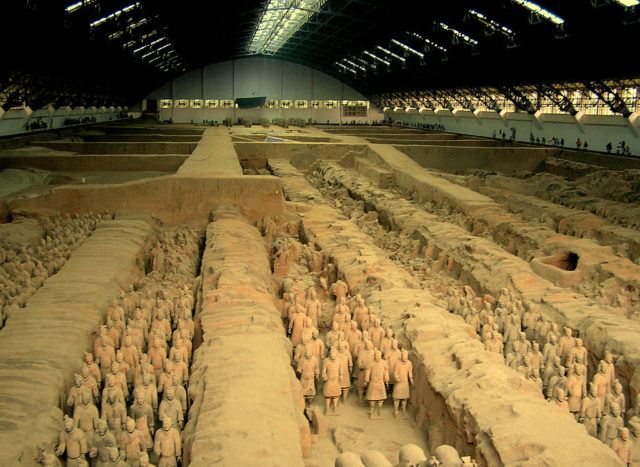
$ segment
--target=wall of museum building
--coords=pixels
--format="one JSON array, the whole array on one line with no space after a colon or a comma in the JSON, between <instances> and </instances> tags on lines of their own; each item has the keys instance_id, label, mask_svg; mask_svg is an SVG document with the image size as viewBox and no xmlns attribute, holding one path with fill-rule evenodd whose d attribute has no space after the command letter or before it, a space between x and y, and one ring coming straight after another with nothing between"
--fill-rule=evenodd
<instances>
[{"instance_id":1,"label":"wall of museum building","mask_svg":"<svg viewBox=\"0 0 640 467\"><path fill-rule=\"evenodd\" d=\"M610 115L590 115L579 112L575 117L568 114L537 113L533 115L523 112L505 112L456 110L406 109L385 109L387 120L401 122L409 126L441 124L447 132L492 138L494 131L499 135L501 129L509 138L515 128L515 140L523 142L530 142L530 135L541 140L544 137L549 145L552 138L564 139L566 148L575 148L577 139L588 142L588 149L594 151L605 151L606 146L610 141L613 148L611 153L616 153L616 147L621 140L630 147L631 155L640 156L640 114L634 113L628 118Z\"/></svg>"},{"instance_id":2,"label":"wall of museum building","mask_svg":"<svg viewBox=\"0 0 640 467\"><path fill-rule=\"evenodd\" d=\"M320 71L301 65L281 60L261 57L251 57L212 64L189 72L167 83L147 96L146 100L157 100L160 121L171 121L175 123L200 123L204 121L216 121L221 122L226 118L236 119L244 118L254 121L264 118L270 121L276 118L295 118L310 119L314 122L335 124L356 122L362 124L384 120L384 115L371 105L365 115L360 117L344 116L341 110L342 101L367 101L366 97L338 80ZM201 100L206 104L208 100L223 101L252 97L265 97L269 100L278 100L278 108L269 108L265 106L255 109L221 108L219 101L216 108L208 108L205 104L200 108L192 108L192 103L186 108L178 108L177 100ZM282 100L306 100L308 108L283 108L280 104ZM327 100L337 101L336 108L324 108ZM163 100L172 100L171 108L163 108ZM312 108L312 101L321 101L321 108Z\"/></svg>"}]
</instances>

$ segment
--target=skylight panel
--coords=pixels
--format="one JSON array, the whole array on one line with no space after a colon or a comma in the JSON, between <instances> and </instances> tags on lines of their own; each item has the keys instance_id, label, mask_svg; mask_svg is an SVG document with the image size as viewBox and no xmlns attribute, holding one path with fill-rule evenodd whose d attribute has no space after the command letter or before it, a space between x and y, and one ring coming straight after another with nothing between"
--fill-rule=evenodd
<instances>
[{"instance_id":1,"label":"skylight panel","mask_svg":"<svg viewBox=\"0 0 640 467\"><path fill-rule=\"evenodd\" d=\"M118 17L124 13L126 13L136 8L141 6L139 2L135 3L127 6L110 14L89 24L92 29L105 23L109 20L114 19Z\"/></svg>"},{"instance_id":2,"label":"skylight panel","mask_svg":"<svg viewBox=\"0 0 640 467\"><path fill-rule=\"evenodd\" d=\"M355 75L357 75L357 72L354 70L350 68L339 62L335 62L335 64L339 66L340 68L344 70L352 73Z\"/></svg>"},{"instance_id":3,"label":"skylight panel","mask_svg":"<svg viewBox=\"0 0 640 467\"><path fill-rule=\"evenodd\" d=\"M627 7L631 7L640 4L640 0L613 0L617 3L622 6Z\"/></svg>"},{"instance_id":4,"label":"skylight panel","mask_svg":"<svg viewBox=\"0 0 640 467\"><path fill-rule=\"evenodd\" d=\"M432 41L427 38L425 38L420 35L416 33L411 33L411 36L423 41L429 46L439 50L444 53L448 52L448 49Z\"/></svg>"},{"instance_id":5,"label":"skylight panel","mask_svg":"<svg viewBox=\"0 0 640 467\"><path fill-rule=\"evenodd\" d=\"M557 25L561 25L565 23L564 19L547 10L543 8L539 5L535 3L528 0L511 0L514 2L526 8L532 12L550 21ZM619 0L622 1L628 1L626 0Z\"/></svg>"},{"instance_id":6,"label":"skylight panel","mask_svg":"<svg viewBox=\"0 0 640 467\"><path fill-rule=\"evenodd\" d=\"M355 69L355 68L359 69L364 72L368 71L363 66L359 65L348 59L344 58L343 57L342 61L350 65Z\"/></svg>"},{"instance_id":7,"label":"skylight panel","mask_svg":"<svg viewBox=\"0 0 640 467\"><path fill-rule=\"evenodd\" d=\"M315 14L323 7L327 0L268 0L247 51L252 54L274 54Z\"/></svg>"},{"instance_id":8,"label":"skylight panel","mask_svg":"<svg viewBox=\"0 0 640 467\"><path fill-rule=\"evenodd\" d=\"M401 57L398 55L385 48L380 46L376 46L376 49L381 51L385 53L390 56L391 56L404 63L407 60L403 57Z\"/></svg>"},{"instance_id":9,"label":"skylight panel","mask_svg":"<svg viewBox=\"0 0 640 467\"><path fill-rule=\"evenodd\" d=\"M66 7L65 10L67 13L71 13L75 12L79 10L83 7L91 5L97 3L97 0L81 0Z\"/></svg>"},{"instance_id":10,"label":"skylight panel","mask_svg":"<svg viewBox=\"0 0 640 467\"><path fill-rule=\"evenodd\" d=\"M399 41L395 39L391 39L391 42L396 45L402 48L407 52L410 52L420 57L420 58L424 58L424 54Z\"/></svg>"},{"instance_id":11,"label":"skylight panel","mask_svg":"<svg viewBox=\"0 0 640 467\"><path fill-rule=\"evenodd\" d=\"M493 31L499 32L508 37L511 37L515 35L514 31L507 27L500 24L493 20L489 18L485 15L475 10L471 9L468 13L486 26Z\"/></svg>"},{"instance_id":12,"label":"skylight panel","mask_svg":"<svg viewBox=\"0 0 640 467\"><path fill-rule=\"evenodd\" d=\"M454 37L461 40L466 43L474 46L478 45L478 41L465 34L454 28L447 25L447 24L440 22L439 24L441 28L447 31L452 33ZM522 0L515 0L520 1Z\"/></svg>"},{"instance_id":13,"label":"skylight panel","mask_svg":"<svg viewBox=\"0 0 640 467\"><path fill-rule=\"evenodd\" d=\"M380 62L388 66L392 65L391 64L390 62L386 60L381 58L374 54L366 50L363 53L368 56L374 59L375 60Z\"/></svg>"}]
</instances>

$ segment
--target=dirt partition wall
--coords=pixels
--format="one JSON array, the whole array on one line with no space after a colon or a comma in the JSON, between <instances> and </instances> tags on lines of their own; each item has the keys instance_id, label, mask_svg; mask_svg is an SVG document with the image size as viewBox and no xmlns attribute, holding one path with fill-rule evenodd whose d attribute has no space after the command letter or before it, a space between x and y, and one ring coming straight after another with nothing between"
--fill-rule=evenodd
<instances>
[{"instance_id":1,"label":"dirt partition wall","mask_svg":"<svg viewBox=\"0 0 640 467\"><path fill-rule=\"evenodd\" d=\"M422 290L409 273L389 260L384 251L374 245L371 238L338 211L322 202L320 193L303 180L302 175L286 161L269 160L274 172L283 175L283 187L298 203L302 218L302 231L309 244L315 244L336 264L340 277L346 281L352 294L360 293L369 304L373 305L384 326L392 326L404 348L410 348L416 383L413 387L410 403L416 422L426 433L430 450L444 443L452 445L463 455L471 455L482 465L621 465L615 453L598 440L589 436L567 411L554 407L544 400L538 388L514 370L505 366L501 357L486 351L474 330L461 319L436 304L437 300L429 292Z\"/></svg>"},{"instance_id":2,"label":"dirt partition wall","mask_svg":"<svg viewBox=\"0 0 640 467\"><path fill-rule=\"evenodd\" d=\"M215 464L226 465L304 466L303 456L308 455L310 448L309 423L303 415L304 405L301 387L290 364L291 345L285 334L280 312L274 307L270 263L261 234L236 209L216 210L214 222L207 227L206 244L202 262L200 307L195 316L197 328L196 342L201 342L194 354L189 391L193 399L189 420L184 430L185 454L184 465L208 467Z\"/></svg>"},{"instance_id":3,"label":"dirt partition wall","mask_svg":"<svg viewBox=\"0 0 640 467\"><path fill-rule=\"evenodd\" d=\"M41 141L34 144L58 151L67 151L82 154L191 154L198 144L193 142L188 143L176 142L144 142L140 143L132 142L101 142L97 143L89 142L55 141Z\"/></svg>"},{"instance_id":4,"label":"dirt partition wall","mask_svg":"<svg viewBox=\"0 0 640 467\"><path fill-rule=\"evenodd\" d=\"M79 373L84 352L92 348L91 333L105 318L111 300L117 297L120 291L143 275L143 259L151 233L150 225L140 221L100 221L95 231L73 253L62 269L44 282L43 286L28 300L26 307L10 316L0 334L0 466L36 465L37 447L43 446L52 454L62 425L62 411L59 403L66 400L67 391L72 385L74 372Z\"/></svg>"},{"instance_id":5,"label":"dirt partition wall","mask_svg":"<svg viewBox=\"0 0 640 467\"><path fill-rule=\"evenodd\" d=\"M115 185L87 185L67 186L53 190L36 198L21 198L10 201L9 206L10 210L27 211L45 209L51 209L66 213L104 212L106 210L117 215L139 215L155 217L166 225L178 225L184 223L205 223L212 209L222 205L237 206L251 221L256 221L266 216L281 215L283 211L282 183L276 178L267 176L249 176L222 178L190 177L186 176L166 176Z\"/></svg>"},{"instance_id":6,"label":"dirt partition wall","mask_svg":"<svg viewBox=\"0 0 640 467\"><path fill-rule=\"evenodd\" d=\"M526 171L535 171L547 157L556 156L557 150L549 148L499 147L453 146L433 146L395 145L394 147L404 153L423 167L450 172L459 172L471 169L480 169L503 172Z\"/></svg>"},{"instance_id":7,"label":"dirt partition wall","mask_svg":"<svg viewBox=\"0 0 640 467\"><path fill-rule=\"evenodd\" d=\"M175 172L189 156L185 155L137 155L133 156L129 155L58 155L14 156L0 156L0 171L9 168L23 169L34 168L52 171L152 171Z\"/></svg>"}]
</instances>

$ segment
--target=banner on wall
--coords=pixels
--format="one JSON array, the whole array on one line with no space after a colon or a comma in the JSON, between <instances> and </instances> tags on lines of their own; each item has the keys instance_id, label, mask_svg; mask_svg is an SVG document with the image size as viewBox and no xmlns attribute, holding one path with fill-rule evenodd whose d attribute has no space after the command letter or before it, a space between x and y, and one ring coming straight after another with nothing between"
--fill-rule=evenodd
<instances>
[{"instance_id":1,"label":"banner on wall","mask_svg":"<svg viewBox=\"0 0 640 467\"><path fill-rule=\"evenodd\" d=\"M263 107L266 101L266 96L264 97L258 97L240 98L236 98L235 102L237 106L237 108L242 109L253 109Z\"/></svg>"}]
</instances>

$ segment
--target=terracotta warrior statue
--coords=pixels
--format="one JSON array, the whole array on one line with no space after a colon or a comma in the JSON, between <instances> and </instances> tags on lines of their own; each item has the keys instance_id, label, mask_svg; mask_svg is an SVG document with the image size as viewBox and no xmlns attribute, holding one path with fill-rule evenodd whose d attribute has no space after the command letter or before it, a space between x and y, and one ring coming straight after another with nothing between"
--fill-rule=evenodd
<instances>
[{"instance_id":1,"label":"terracotta warrior statue","mask_svg":"<svg viewBox=\"0 0 640 467\"><path fill-rule=\"evenodd\" d=\"M157 431L155 435L153 448L154 452L159 458L158 467L177 467L181 454L181 437L179 431L172 427L173 422L169 417L165 417L162 422L162 428Z\"/></svg>"},{"instance_id":2,"label":"terracotta warrior statue","mask_svg":"<svg viewBox=\"0 0 640 467\"><path fill-rule=\"evenodd\" d=\"M342 393L341 382L343 378L342 365L338 359L337 350L336 348L331 348L329 352L329 358L326 358L323 363L322 374L322 378L324 382L323 395L325 398L325 414L328 413L330 405L332 405L332 413L337 416L337 409L338 401Z\"/></svg>"},{"instance_id":3,"label":"terracotta warrior statue","mask_svg":"<svg viewBox=\"0 0 640 467\"><path fill-rule=\"evenodd\" d=\"M401 359L395 364L393 372L394 387L392 395L394 404L394 413L396 417L399 416L399 410L400 408L405 416L406 414L406 408L410 393L410 385L414 385L412 364L409 360L407 350L403 349L401 352Z\"/></svg>"},{"instance_id":4,"label":"terracotta warrior statue","mask_svg":"<svg viewBox=\"0 0 640 467\"><path fill-rule=\"evenodd\" d=\"M67 466L86 466L86 461L85 457L89 450L87 440L83 431L76 427L73 419L65 415L63 425L63 429L59 432L58 443L56 451L56 456L62 456L66 451Z\"/></svg>"},{"instance_id":5,"label":"terracotta warrior statue","mask_svg":"<svg viewBox=\"0 0 640 467\"><path fill-rule=\"evenodd\" d=\"M380 416L381 407L387 396L386 389L389 383L389 375L386 363L382 359L381 351L377 350L374 353L374 358L367 368L365 374L365 381L367 384L367 389L366 398L369 403L369 415L373 416L374 405L377 405L377 414Z\"/></svg>"}]
</instances>

